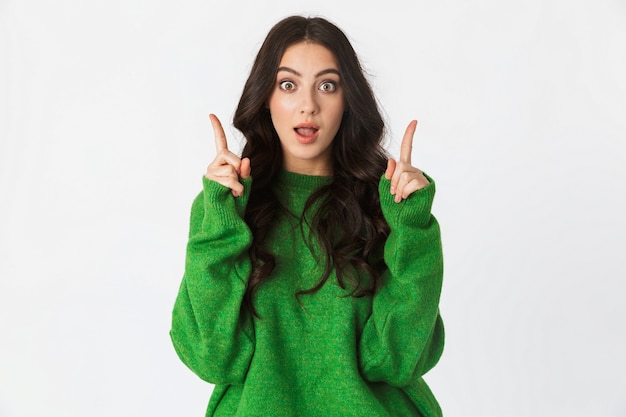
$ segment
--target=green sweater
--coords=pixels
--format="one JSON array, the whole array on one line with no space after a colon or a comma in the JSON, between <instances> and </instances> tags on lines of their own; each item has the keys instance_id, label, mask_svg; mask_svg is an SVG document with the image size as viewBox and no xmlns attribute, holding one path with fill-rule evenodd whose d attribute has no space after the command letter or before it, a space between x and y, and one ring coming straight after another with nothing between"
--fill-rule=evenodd
<instances>
[{"instance_id":1,"label":"green sweater","mask_svg":"<svg viewBox=\"0 0 626 417\"><path fill-rule=\"evenodd\" d=\"M297 291L313 287L320 280L324 262L320 262L318 249L307 246L296 218L282 213L264 245L275 255L276 266L270 278L256 290L254 304L261 318L253 318L243 300L252 265L247 253L253 236L243 218L251 184L250 179L244 181L245 193L235 199L228 188L203 178L204 189L193 203L184 277L173 310L171 337L180 359L201 378L215 385L206 416L323 417L441 416L440 407L422 377L440 359L444 342L444 331L438 307L442 283L443 266L439 225L430 212L435 190L434 182L399 203L394 203L389 181L382 177L379 188L382 211L391 229L384 247L384 258L387 268L382 277L382 285L375 296L356 298L340 287L334 273L318 292L300 297L301 306L295 296ZM305 202L314 190L329 182L333 178L301 175L282 171L275 186L282 203L298 216L302 213Z\"/></svg>"}]
</instances>

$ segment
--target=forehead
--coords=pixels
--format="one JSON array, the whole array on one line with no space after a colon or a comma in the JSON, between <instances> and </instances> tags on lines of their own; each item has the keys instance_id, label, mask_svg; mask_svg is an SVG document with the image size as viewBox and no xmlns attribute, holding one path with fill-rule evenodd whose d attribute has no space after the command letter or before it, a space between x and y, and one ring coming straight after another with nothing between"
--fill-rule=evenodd
<instances>
[{"instance_id":1,"label":"forehead","mask_svg":"<svg viewBox=\"0 0 626 417\"><path fill-rule=\"evenodd\" d=\"M281 59L279 66L285 66L302 72L308 69L314 71L322 69L339 69L335 55L327 48L320 44L312 42L303 41L287 47Z\"/></svg>"}]
</instances>

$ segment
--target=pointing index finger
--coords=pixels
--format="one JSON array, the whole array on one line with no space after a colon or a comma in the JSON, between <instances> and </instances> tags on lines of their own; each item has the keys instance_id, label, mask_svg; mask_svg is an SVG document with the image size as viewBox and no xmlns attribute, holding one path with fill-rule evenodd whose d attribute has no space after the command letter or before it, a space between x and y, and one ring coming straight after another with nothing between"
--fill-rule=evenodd
<instances>
[{"instance_id":1,"label":"pointing index finger","mask_svg":"<svg viewBox=\"0 0 626 417\"><path fill-rule=\"evenodd\" d=\"M223 150L227 150L228 148L226 137L220 121L214 114L210 114L209 116L214 132L216 148L217 154Z\"/></svg>"},{"instance_id":2,"label":"pointing index finger","mask_svg":"<svg viewBox=\"0 0 626 417\"><path fill-rule=\"evenodd\" d=\"M399 160L405 163L411 164L412 145L413 139L417 124L417 120L412 120L408 125L401 143L400 156Z\"/></svg>"}]
</instances>

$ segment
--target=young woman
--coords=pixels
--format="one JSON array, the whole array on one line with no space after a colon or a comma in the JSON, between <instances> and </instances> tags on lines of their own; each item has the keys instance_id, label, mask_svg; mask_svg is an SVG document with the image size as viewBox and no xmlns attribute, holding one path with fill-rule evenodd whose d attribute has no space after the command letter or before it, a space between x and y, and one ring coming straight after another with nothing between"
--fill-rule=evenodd
<instances>
[{"instance_id":1,"label":"young woman","mask_svg":"<svg viewBox=\"0 0 626 417\"><path fill-rule=\"evenodd\" d=\"M411 165L411 147L417 121L410 122L402 141L400 159L389 159L381 146L384 124L374 97L354 51L343 32L325 19L291 16L272 27L257 56L234 116L234 126L242 132L247 142L240 157L229 151L222 126L214 115L210 116L218 152L203 178L203 190L193 202L185 272L173 313L171 337L180 359L201 378L215 385L206 416L441 416L440 406L421 376L435 366L443 350L444 333L438 307L442 281L442 257L439 226L430 211L435 191L433 180Z\"/></svg>"}]
</instances>

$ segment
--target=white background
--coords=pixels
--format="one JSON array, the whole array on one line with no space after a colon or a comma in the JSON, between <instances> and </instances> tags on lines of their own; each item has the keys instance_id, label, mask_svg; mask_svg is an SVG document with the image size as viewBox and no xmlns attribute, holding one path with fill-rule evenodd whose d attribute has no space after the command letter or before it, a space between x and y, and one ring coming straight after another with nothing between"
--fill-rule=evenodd
<instances>
[{"instance_id":1,"label":"white background","mask_svg":"<svg viewBox=\"0 0 626 417\"><path fill-rule=\"evenodd\" d=\"M626 55L626 3L620 0L430 1L242 1L238 2L117 0L0 1L0 417L70 417L203 416L211 389L180 363L169 341L170 314L183 271L189 209L214 150L208 112L217 113L228 128L252 60L270 26L289 14L322 15L339 24L354 43L382 105L390 130L387 147L396 155L405 125L414 117L420 120L414 147L414 163L436 178L438 190L434 211L442 226L446 262L445 283L441 307L447 329L447 346L440 364L426 376L447 417L585 416L626 417ZM241 139L231 127L230 148L240 149Z\"/></svg>"}]
</instances>

